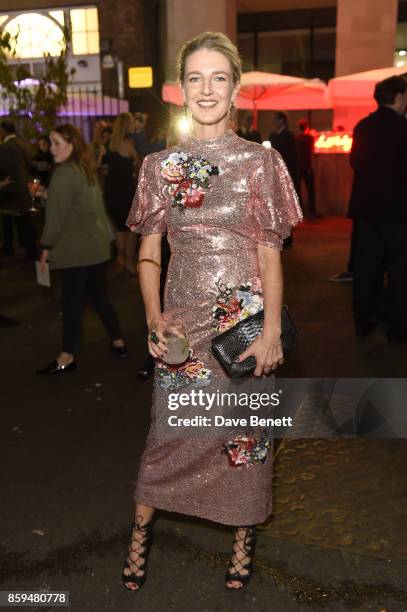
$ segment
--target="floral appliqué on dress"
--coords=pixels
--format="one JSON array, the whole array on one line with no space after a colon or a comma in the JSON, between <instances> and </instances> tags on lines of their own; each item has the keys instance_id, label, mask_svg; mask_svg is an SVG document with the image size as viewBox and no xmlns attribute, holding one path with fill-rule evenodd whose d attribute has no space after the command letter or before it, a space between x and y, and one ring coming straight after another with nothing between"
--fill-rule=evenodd
<instances>
[{"instance_id":1,"label":"floral appliqu\u00e9 on dress","mask_svg":"<svg viewBox=\"0 0 407 612\"><path fill-rule=\"evenodd\" d=\"M223 283L221 279L216 282L216 286L218 290L218 295L216 300L216 304L212 309L212 315L215 320L213 326L220 333L225 331L248 317L253 315L263 309L263 300L261 282L260 278L256 277L255 278L235 288L232 285Z\"/></svg>"},{"instance_id":2,"label":"floral appliqu\u00e9 on dress","mask_svg":"<svg viewBox=\"0 0 407 612\"><path fill-rule=\"evenodd\" d=\"M158 383L161 388L168 390L174 390L194 383L198 385L205 386L209 384L212 374L211 370L205 368L204 363L196 358L191 353L190 357L183 364L177 365L171 365L161 361L157 361L157 373L159 378Z\"/></svg>"},{"instance_id":3,"label":"floral appliqu\u00e9 on dress","mask_svg":"<svg viewBox=\"0 0 407 612\"><path fill-rule=\"evenodd\" d=\"M198 208L202 206L206 188L207 190L210 186L210 177L221 174L221 170L202 157L192 157L183 152L179 151L170 154L161 164L161 174L165 180L169 183L168 190L171 197L171 205L184 212L186 208Z\"/></svg>"},{"instance_id":4,"label":"floral appliqu\u00e9 on dress","mask_svg":"<svg viewBox=\"0 0 407 612\"><path fill-rule=\"evenodd\" d=\"M254 435L246 436L238 436L232 440L224 444L222 452L227 455L230 467L236 467L244 465L247 467L254 464L265 463L268 453L272 446L272 440L267 431L268 430L263 430L257 439Z\"/></svg>"},{"instance_id":5,"label":"floral appliqu\u00e9 on dress","mask_svg":"<svg viewBox=\"0 0 407 612\"><path fill-rule=\"evenodd\" d=\"M211 311L215 321L213 325L217 331L221 333L229 329L241 321L255 314L263 309L263 301L261 279L257 277L236 287L225 283L220 279L216 283L218 293L216 304ZM258 437L252 434L237 436L223 445L222 453L226 454L231 467L246 465L248 467L254 464L264 463L268 457L268 452L272 445L272 438L268 430L262 429Z\"/></svg>"}]
</instances>

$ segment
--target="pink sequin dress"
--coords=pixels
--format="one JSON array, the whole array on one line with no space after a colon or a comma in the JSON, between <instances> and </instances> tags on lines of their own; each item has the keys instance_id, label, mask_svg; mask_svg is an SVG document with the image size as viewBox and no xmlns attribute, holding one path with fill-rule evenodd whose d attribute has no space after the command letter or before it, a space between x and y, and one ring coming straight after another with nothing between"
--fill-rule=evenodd
<instances>
[{"instance_id":1,"label":"pink sequin dress","mask_svg":"<svg viewBox=\"0 0 407 612\"><path fill-rule=\"evenodd\" d=\"M189 139L186 143L146 157L140 173L138 189L128 219L129 228L144 235L167 232L171 251L171 258L166 282L164 312L181 313L186 326L195 362L189 369L173 374L157 363L154 385L151 427L142 459L135 494L136 501L152 507L200 517L228 525L249 525L264 521L272 510L272 456L263 463L231 467L222 449L222 442L217 436L198 436L192 429L189 435L161 435L158 424L168 412L167 393L189 376L188 382L202 389L210 373L210 388L220 388L227 383L227 377L210 351L210 339L233 322L242 310L243 301L236 300L236 289L244 287L246 292L237 295L248 297L247 306L250 310L260 299L255 286L260 275L257 253L258 243L281 250L283 240L302 218L297 196L285 165L277 151L246 141L229 130L222 137L214 139ZM163 174L163 166L171 153L179 152L197 158L203 158L219 170L211 177L200 206L183 208L174 204L174 192ZM223 301L229 301L225 310L217 310L221 301L219 287L224 287Z\"/></svg>"}]
</instances>

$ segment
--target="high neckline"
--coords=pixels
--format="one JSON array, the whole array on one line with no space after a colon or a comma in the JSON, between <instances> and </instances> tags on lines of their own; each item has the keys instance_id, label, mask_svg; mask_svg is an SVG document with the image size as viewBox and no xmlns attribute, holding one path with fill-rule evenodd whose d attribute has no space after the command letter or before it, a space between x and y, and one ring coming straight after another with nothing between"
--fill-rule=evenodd
<instances>
[{"instance_id":1,"label":"high neckline","mask_svg":"<svg viewBox=\"0 0 407 612\"><path fill-rule=\"evenodd\" d=\"M199 138L191 134L192 135L188 138L188 142L191 142L195 144L210 145L220 145L225 143L232 139L236 136L232 129L228 129L224 134L215 138Z\"/></svg>"}]
</instances>

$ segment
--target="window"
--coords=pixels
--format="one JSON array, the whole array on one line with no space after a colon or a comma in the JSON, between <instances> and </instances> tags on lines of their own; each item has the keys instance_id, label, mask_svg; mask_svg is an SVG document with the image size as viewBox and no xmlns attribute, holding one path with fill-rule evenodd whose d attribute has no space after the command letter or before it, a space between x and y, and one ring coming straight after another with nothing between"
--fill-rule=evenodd
<instances>
[{"instance_id":1,"label":"window","mask_svg":"<svg viewBox=\"0 0 407 612\"><path fill-rule=\"evenodd\" d=\"M336 29L333 27L304 27L303 28L238 33L238 48L243 58L243 71L256 70L305 78L320 78L327 81L335 75Z\"/></svg>"},{"instance_id":2,"label":"window","mask_svg":"<svg viewBox=\"0 0 407 612\"><path fill-rule=\"evenodd\" d=\"M398 23L396 37L396 49L394 55L394 65L401 68L402 67L407 66L407 22L402 22Z\"/></svg>"},{"instance_id":3,"label":"window","mask_svg":"<svg viewBox=\"0 0 407 612\"><path fill-rule=\"evenodd\" d=\"M264 32L259 32L258 37L258 69L267 72L286 74L299 77L308 77L308 73L310 61L310 52L311 48L310 43L310 30L305 29L291 30L284 30Z\"/></svg>"},{"instance_id":4,"label":"window","mask_svg":"<svg viewBox=\"0 0 407 612\"><path fill-rule=\"evenodd\" d=\"M14 37L18 35L15 47L17 59L28 58L34 59L43 57L45 53L49 53L53 56L58 56L63 48L64 42L63 28L69 19L71 24L71 50L73 55L99 54L99 33L98 14L96 6L66 10L56 10L8 15L0 15L0 28Z\"/></svg>"},{"instance_id":5,"label":"window","mask_svg":"<svg viewBox=\"0 0 407 612\"><path fill-rule=\"evenodd\" d=\"M313 30L311 71L309 76L316 78L320 78L327 81L335 76L336 35L336 28L326 27L328 28L317 28Z\"/></svg>"},{"instance_id":6,"label":"window","mask_svg":"<svg viewBox=\"0 0 407 612\"><path fill-rule=\"evenodd\" d=\"M43 57L45 53L55 56L59 55L64 46L64 38L62 29L51 19L39 13L24 13L13 18L5 24L3 31L9 33L13 38L17 36L14 46L15 54L17 58L38 58Z\"/></svg>"},{"instance_id":7,"label":"window","mask_svg":"<svg viewBox=\"0 0 407 612\"><path fill-rule=\"evenodd\" d=\"M99 29L97 8L93 8L70 9L70 14L72 33L72 51L74 55L99 54Z\"/></svg>"},{"instance_id":8,"label":"window","mask_svg":"<svg viewBox=\"0 0 407 612\"><path fill-rule=\"evenodd\" d=\"M255 33L239 33L238 36L238 48L240 53L242 57L242 66L243 72L253 71L255 68Z\"/></svg>"}]
</instances>

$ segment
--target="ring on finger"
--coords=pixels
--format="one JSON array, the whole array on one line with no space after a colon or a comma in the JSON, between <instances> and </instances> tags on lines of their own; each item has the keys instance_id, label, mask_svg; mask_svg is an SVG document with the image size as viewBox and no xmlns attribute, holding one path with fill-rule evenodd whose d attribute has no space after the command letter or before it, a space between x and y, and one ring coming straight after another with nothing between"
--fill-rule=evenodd
<instances>
[{"instance_id":1,"label":"ring on finger","mask_svg":"<svg viewBox=\"0 0 407 612\"><path fill-rule=\"evenodd\" d=\"M150 334L150 339L152 343L157 344L159 343L159 339L155 331L152 331Z\"/></svg>"}]
</instances>

